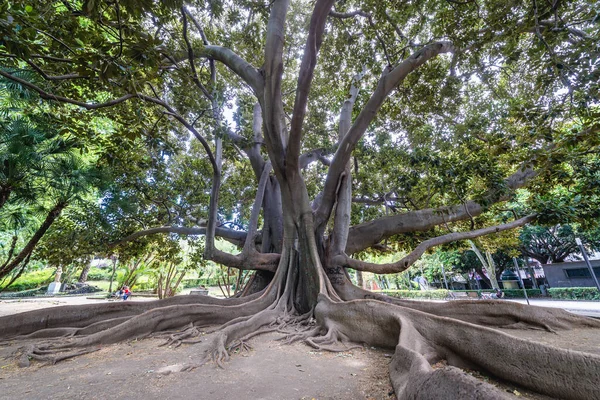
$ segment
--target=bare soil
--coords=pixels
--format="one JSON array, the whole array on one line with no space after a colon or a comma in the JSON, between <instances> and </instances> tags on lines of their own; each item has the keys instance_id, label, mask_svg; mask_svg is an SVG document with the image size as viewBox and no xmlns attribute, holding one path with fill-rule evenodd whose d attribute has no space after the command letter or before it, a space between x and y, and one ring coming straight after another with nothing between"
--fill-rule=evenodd
<instances>
[{"instance_id":1,"label":"bare soil","mask_svg":"<svg viewBox=\"0 0 600 400\"><path fill-rule=\"evenodd\" d=\"M28 368L19 368L11 355L23 342L0 347L0 399L71 399L75 398L96 399L116 398L179 399L201 398L214 400L229 399L394 399L388 373L389 354L381 350L370 348L355 349L341 353L319 352L303 344L284 345L277 341L279 334L264 334L249 341L253 348L249 353L233 354L225 369L219 369L213 364L208 364L189 372L173 373L166 376L154 372L162 367L198 359L198 345L184 345L178 348L158 347L164 340L150 339L108 346L96 352L53 365L45 365L35 362Z\"/></svg>"}]
</instances>

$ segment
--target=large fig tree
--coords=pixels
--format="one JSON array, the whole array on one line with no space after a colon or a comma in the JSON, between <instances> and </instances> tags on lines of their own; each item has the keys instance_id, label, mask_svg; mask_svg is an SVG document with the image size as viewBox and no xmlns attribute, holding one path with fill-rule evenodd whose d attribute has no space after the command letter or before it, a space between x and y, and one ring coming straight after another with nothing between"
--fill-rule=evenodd
<instances>
[{"instance_id":1,"label":"large fig tree","mask_svg":"<svg viewBox=\"0 0 600 400\"><path fill-rule=\"evenodd\" d=\"M188 185L206 185L207 200L190 213L121 238L123 242L154 234L205 235L205 258L233 268L256 271L240 297L230 299L184 296L153 302L98 305L43 310L0 319L1 336L61 337L29 348L26 357L56 361L93 350L94 346L176 329L169 339L178 343L188 340L203 326L223 324L195 364L184 364L187 369L213 358L219 365L228 358L228 349L269 328L290 329L289 341L301 340L318 349L338 349L358 343L395 348L389 371L398 398L503 398L503 393L454 367L469 366L553 397L582 399L599 396L600 357L547 347L499 333L494 326L553 330L600 326L597 322L556 310L490 301L433 304L392 299L363 290L352 283L348 269L384 274L402 272L431 247L520 227L540 217L534 205L545 204L553 187L577 188L577 165L597 165L598 129L598 16L587 1L338 1L216 1L206 2L110 0L16 1L0 6L2 76L45 101L67 103L113 120L111 128L125 137L154 139L171 135L187 136L201 145L204 155ZM359 252L409 248L407 257L382 265L360 261ZM505 205L516 190L529 187L531 211L519 214ZM240 245L240 254L229 254L215 247L216 236ZM44 80L42 85L23 78L20 70L32 71ZM434 370L430 364L445 359L450 366ZM245 199L250 187L254 199Z\"/></svg>"}]
</instances>

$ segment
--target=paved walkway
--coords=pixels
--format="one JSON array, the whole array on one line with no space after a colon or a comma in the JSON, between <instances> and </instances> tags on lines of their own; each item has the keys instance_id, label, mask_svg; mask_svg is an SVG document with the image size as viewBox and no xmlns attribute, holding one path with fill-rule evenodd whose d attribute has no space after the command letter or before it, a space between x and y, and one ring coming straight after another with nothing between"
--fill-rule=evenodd
<instances>
[{"instance_id":1,"label":"paved walkway","mask_svg":"<svg viewBox=\"0 0 600 400\"><path fill-rule=\"evenodd\" d=\"M537 299L529 299L530 305L555 308L561 308L573 313L598 318L600 318L600 302L598 301L563 300ZM527 304L526 299L506 299L506 301L511 301L523 304Z\"/></svg>"},{"instance_id":2,"label":"paved walkway","mask_svg":"<svg viewBox=\"0 0 600 400\"><path fill-rule=\"evenodd\" d=\"M33 310L51 307L67 305L92 304L105 303L109 301L121 301L119 300L97 299L91 299L84 295L79 296L63 296L36 298L22 298L10 299L6 298L0 300L0 316L9 315ZM151 298L141 297L137 296L134 301L143 301L156 300L156 298Z\"/></svg>"}]
</instances>

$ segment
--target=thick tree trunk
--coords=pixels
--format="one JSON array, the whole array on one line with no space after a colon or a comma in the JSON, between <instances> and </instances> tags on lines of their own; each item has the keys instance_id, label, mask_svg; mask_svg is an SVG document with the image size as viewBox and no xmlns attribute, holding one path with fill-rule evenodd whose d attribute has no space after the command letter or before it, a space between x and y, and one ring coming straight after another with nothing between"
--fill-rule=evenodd
<instances>
[{"instance_id":1,"label":"thick tree trunk","mask_svg":"<svg viewBox=\"0 0 600 400\"><path fill-rule=\"evenodd\" d=\"M78 282L81 283L86 283L87 281L89 272L91 268L91 262L88 262L83 268L78 279Z\"/></svg>"},{"instance_id":2,"label":"thick tree trunk","mask_svg":"<svg viewBox=\"0 0 600 400\"><path fill-rule=\"evenodd\" d=\"M362 271L356 271L357 284L358 286L359 287L364 289L364 284L363 275Z\"/></svg>"}]
</instances>

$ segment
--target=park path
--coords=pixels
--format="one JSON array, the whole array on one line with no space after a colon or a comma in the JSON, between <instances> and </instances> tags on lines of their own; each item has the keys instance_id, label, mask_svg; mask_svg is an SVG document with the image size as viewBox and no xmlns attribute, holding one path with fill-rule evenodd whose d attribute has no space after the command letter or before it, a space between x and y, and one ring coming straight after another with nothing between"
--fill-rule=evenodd
<instances>
[{"instance_id":1,"label":"park path","mask_svg":"<svg viewBox=\"0 0 600 400\"><path fill-rule=\"evenodd\" d=\"M97 299L87 298L89 297L84 295L82 296L62 296L37 298L1 299L0 302L0 316L8 315L45 308L68 305L94 304L105 303L111 301L122 301L120 300ZM136 297L134 301L145 301L156 300L156 298L148 297Z\"/></svg>"},{"instance_id":2,"label":"park path","mask_svg":"<svg viewBox=\"0 0 600 400\"><path fill-rule=\"evenodd\" d=\"M537 299L529 299L530 305L537 306L555 308L561 308L567 311L577 314L596 318L600 318L600 302L598 301L563 300ZM517 302L523 304L527 304L526 299L507 299L507 301Z\"/></svg>"}]
</instances>

